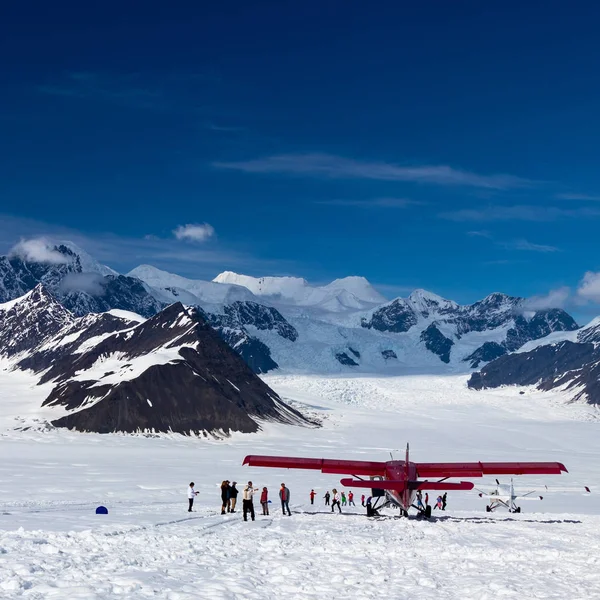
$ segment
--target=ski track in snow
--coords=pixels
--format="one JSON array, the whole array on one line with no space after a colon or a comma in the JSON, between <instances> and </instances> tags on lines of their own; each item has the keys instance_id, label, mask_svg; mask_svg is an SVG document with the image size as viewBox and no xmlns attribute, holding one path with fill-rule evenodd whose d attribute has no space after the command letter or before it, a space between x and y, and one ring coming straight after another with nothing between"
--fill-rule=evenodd
<instances>
[{"instance_id":1,"label":"ski track in snow","mask_svg":"<svg viewBox=\"0 0 600 600\"><path fill-rule=\"evenodd\" d=\"M324 421L321 430L266 424L258 435L236 435L220 441L170 435L151 437L14 430L19 398L23 401L25 422L38 394L23 381L13 391L0 387L0 599L180 599L381 598L399 599L600 598L600 471L597 410L585 405L565 405L562 394L508 388L481 393L467 390L464 376L364 377L325 377L273 374L264 378L275 390ZM543 502L526 503L521 514L485 513L485 502L472 492L450 493L448 510L431 521L397 518L391 509L381 519L366 519L360 506L333 515L321 504L324 492L339 484L339 477L304 471L285 471L240 467L245 454L280 454L386 460L390 451L401 452L410 440L412 460L564 460L570 472L562 477L516 479L515 486L526 489L549 483L556 487L590 485L594 495L549 493ZM257 515L257 521L244 523L239 513L220 516L219 483L226 478L270 488L271 517ZM291 490L292 518L283 517L278 509L277 490L283 480ZM199 492L194 513L187 513L186 486L193 479ZM109 515L93 514L99 503L109 507ZM307 502L311 487L318 493L315 507ZM4 414L2 400L9 398Z\"/></svg>"}]
</instances>

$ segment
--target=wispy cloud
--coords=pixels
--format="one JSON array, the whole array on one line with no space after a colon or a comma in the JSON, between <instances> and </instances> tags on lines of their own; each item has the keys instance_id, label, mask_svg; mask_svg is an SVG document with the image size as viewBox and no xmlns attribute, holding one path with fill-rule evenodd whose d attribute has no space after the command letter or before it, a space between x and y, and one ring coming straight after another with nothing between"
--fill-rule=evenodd
<instances>
[{"instance_id":1,"label":"wispy cloud","mask_svg":"<svg viewBox=\"0 0 600 600\"><path fill-rule=\"evenodd\" d=\"M509 241L495 242L499 245L507 249L513 250L537 252L542 253L549 253L558 252L561 250L554 246L533 243L525 239L517 239Z\"/></svg>"},{"instance_id":2,"label":"wispy cloud","mask_svg":"<svg viewBox=\"0 0 600 600\"><path fill-rule=\"evenodd\" d=\"M195 242L204 242L215 235L215 231L214 227L207 223L201 224L187 224L178 226L173 232L174 236L179 240L183 240Z\"/></svg>"},{"instance_id":3,"label":"wispy cloud","mask_svg":"<svg viewBox=\"0 0 600 600\"><path fill-rule=\"evenodd\" d=\"M489 231L485 230L476 230L474 231L469 231L468 230L467 235L471 237L479 237L487 239L492 239L492 235Z\"/></svg>"},{"instance_id":4,"label":"wispy cloud","mask_svg":"<svg viewBox=\"0 0 600 600\"><path fill-rule=\"evenodd\" d=\"M439 213L439 218L460 222L511 221L515 220L537 222L546 222L558 220L564 218L595 218L600 217L600 209L585 208L567 209L555 207L528 205L502 206L497 205L480 208L455 210Z\"/></svg>"},{"instance_id":5,"label":"wispy cloud","mask_svg":"<svg viewBox=\"0 0 600 600\"><path fill-rule=\"evenodd\" d=\"M587 302L600 303L600 273L589 271L586 272L577 289L577 298L583 302Z\"/></svg>"},{"instance_id":6,"label":"wispy cloud","mask_svg":"<svg viewBox=\"0 0 600 600\"><path fill-rule=\"evenodd\" d=\"M544 295L539 295L528 298L523 304L523 309L532 311L543 310L554 308L564 308L569 302L571 298L571 288L564 286L553 290Z\"/></svg>"},{"instance_id":7,"label":"wispy cloud","mask_svg":"<svg viewBox=\"0 0 600 600\"><path fill-rule=\"evenodd\" d=\"M46 239L41 237L34 239L21 239L18 243L14 245L10 251L11 255L17 256L28 261L51 264L67 264L71 262L69 258L63 254L55 250L52 244Z\"/></svg>"},{"instance_id":8,"label":"wispy cloud","mask_svg":"<svg viewBox=\"0 0 600 600\"><path fill-rule=\"evenodd\" d=\"M315 204L364 208L405 208L416 205L423 205L424 202L404 198L382 197L383 198L363 199L359 200L355 199L335 199L319 201L316 201Z\"/></svg>"},{"instance_id":9,"label":"wispy cloud","mask_svg":"<svg viewBox=\"0 0 600 600\"><path fill-rule=\"evenodd\" d=\"M497 240L488 230L468 231L467 235L471 237L481 238L492 241L494 245L510 250L524 251L544 253L551 253L560 251L559 247L534 243L522 238L510 240ZM504 264L502 261L494 261L495 264Z\"/></svg>"},{"instance_id":10,"label":"wispy cloud","mask_svg":"<svg viewBox=\"0 0 600 600\"><path fill-rule=\"evenodd\" d=\"M530 187L535 182L508 174L482 175L442 165L407 166L378 161L366 161L319 153L307 154L282 154L244 161L228 162L216 162L212 165L218 168L235 170L250 173L284 174L288 175L322 177L336 179L365 179L387 181L400 181L455 186L465 186L495 189L504 189Z\"/></svg>"},{"instance_id":11,"label":"wispy cloud","mask_svg":"<svg viewBox=\"0 0 600 600\"><path fill-rule=\"evenodd\" d=\"M572 193L560 193L555 195L555 198L563 200L582 201L600 201L600 195L595 195Z\"/></svg>"}]
</instances>

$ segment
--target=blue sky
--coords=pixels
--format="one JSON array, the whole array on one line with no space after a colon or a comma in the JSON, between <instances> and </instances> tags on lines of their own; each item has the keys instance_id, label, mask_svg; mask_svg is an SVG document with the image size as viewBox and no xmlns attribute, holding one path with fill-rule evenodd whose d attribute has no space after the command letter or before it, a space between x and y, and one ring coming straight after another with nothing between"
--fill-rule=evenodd
<instances>
[{"instance_id":1,"label":"blue sky","mask_svg":"<svg viewBox=\"0 0 600 600\"><path fill-rule=\"evenodd\" d=\"M600 177L598 155L600 90L597 4L489 2L432 3L327 1L278 2L167 3L103 3L93 8L78 2L30 3L3 8L0 30L3 90L0 100L0 250L8 250L18 239L41 235L70 237L113 267L125 271L144 261L187 276L210 279L225 268L255 275L299 275L317 283L352 274L364 275L390 297L421 286L461 302L471 302L493 291L544 297L588 312L600 298L600 282L596 232L600 222Z\"/></svg>"}]
</instances>

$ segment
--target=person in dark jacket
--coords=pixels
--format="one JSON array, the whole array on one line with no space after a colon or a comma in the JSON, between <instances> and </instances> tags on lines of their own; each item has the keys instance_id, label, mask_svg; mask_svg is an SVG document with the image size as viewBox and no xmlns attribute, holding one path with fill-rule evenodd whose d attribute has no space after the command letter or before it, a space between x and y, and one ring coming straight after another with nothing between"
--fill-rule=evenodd
<instances>
[{"instance_id":1,"label":"person in dark jacket","mask_svg":"<svg viewBox=\"0 0 600 600\"><path fill-rule=\"evenodd\" d=\"M290 492L283 482L279 491L279 496L281 501L282 511L285 516L287 510L288 517L292 515L289 508Z\"/></svg>"},{"instance_id":2,"label":"person in dark jacket","mask_svg":"<svg viewBox=\"0 0 600 600\"><path fill-rule=\"evenodd\" d=\"M330 495L329 491L327 491L324 496L325 501L325 505L328 506L330 505Z\"/></svg>"},{"instance_id":3,"label":"person in dark jacket","mask_svg":"<svg viewBox=\"0 0 600 600\"><path fill-rule=\"evenodd\" d=\"M237 498L239 491L236 487L237 483L234 480L228 490L230 505L230 512L234 514L236 508Z\"/></svg>"},{"instance_id":4,"label":"person in dark jacket","mask_svg":"<svg viewBox=\"0 0 600 600\"><path fill-rule=\"evenodd\" d=\"M268 491L267 487L263 487L261 494L260 500L263 511L263 515L269 516L268 501Z\"/></svg>"},{"instance_id":5,"label":"person in dark jacket","mask_svg":"<svg viewBox=\"0 0 600 600\"><path fill-rule=\"evenodd\" d=\"M447 504L447 492L445 492L442 497L442 509L444 512Z\"/></svg>"},{"instance_id":6,"label":"person in dark jacket","mask_svg":"<svg viewBox=\"0 0 600 600\"><path fill-rule=\"evenodd\" d=\"M229 481L226 480L221 483L221 493L222 507L221 514L224 514L229 511Z\"/></svg>"}]
</instances>

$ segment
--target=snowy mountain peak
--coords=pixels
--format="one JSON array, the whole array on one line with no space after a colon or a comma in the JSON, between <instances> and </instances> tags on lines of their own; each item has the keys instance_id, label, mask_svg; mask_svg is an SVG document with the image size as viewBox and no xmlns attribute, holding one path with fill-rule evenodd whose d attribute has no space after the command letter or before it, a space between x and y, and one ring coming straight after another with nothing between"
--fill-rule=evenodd
<instances>
[{"instance_id":1,"label":"snowy mountain peak","mask_svg":"<svg viewBox=\"0 0 600 600\"><path fill-rule=\"evenodd\" d=\"M77 257L82 272L87 273L97 273L104 276L107 275L118 275L118 273L109 267L101 264L93 258L90 254L74 243L70 241L60 241L55 248L59 252L66 254L64 249L67 249Z\"/></svg>"},{"instance_id":2,"label":"snowy mountain peak","mask_svg":"<svg viewBox=\"0 0 600 600\"><path fill-rule=\"evenodd\" d=\"M380 304L386 302L386 298L376 291L366 278L359 276L348 276L348 277L337 279L322 287L325 289L333 291L347 292L356 298L365 302L376 304Z\"/></svg>"},{"instance_id":3,"label":"snowy mountain peak","mask_svg":"<svg viewBox=\"0 0 600 600\"><path fill-rule=\"evenodd\" d=\"M245 287L258 296L279 296L283 298L292 299L303 293L305 289L309 287L308 282L302 278L283 276L285 277L263 277L257 278L239 274L229 271L225 271L217 276L213 281L216 283L222 283L238 285Z\"/></svg>"},{"instance_id":4,"label":"snowy mountain peak","mask_svg":"<svg viewBox=\"0 0 600 600\"><path fill-rule=\"evenodd\" d=\"M422 313L428 313L432 311L440 310L446 312L450 310L455 310L459 308L457 303L427 291L422 289L416 289L407 299L408 303L412 305L415 310Z\"/></svg>"}]
</instances>

